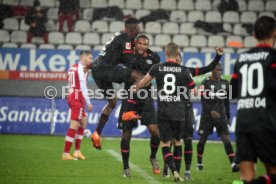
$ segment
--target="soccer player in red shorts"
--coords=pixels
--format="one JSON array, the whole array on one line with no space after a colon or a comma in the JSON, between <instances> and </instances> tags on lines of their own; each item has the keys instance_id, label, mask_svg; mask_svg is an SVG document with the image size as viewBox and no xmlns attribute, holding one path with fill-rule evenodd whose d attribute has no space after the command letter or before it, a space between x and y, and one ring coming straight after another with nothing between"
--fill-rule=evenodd
<instances>
[{"instance_id":1,"label":"soccer player in red shorts","mask_svg":"<svg viewBox=\"0 0 276 184\"><path fill-rule=\"evenodd\" d=\"M93 107L89 99L87 85L87 77L88 71L87 66L92 63L92 55L90 51L82 51L80 54L80 61L77 63L72 65L68 72L68 80L69 94L67 98L68 104L71 111L71 118L70 127L66 134L65 141L64 152L61 158L63 160L77 160L75 159L85 160L85 158L80 151L80 147L82 140L85 128L87 124L87 119L86 114L84 108L86 102L89 113ZM72 144L75 140L75 150L72 157L70 153L69 154Z\"/></svg>"}]
</instances>

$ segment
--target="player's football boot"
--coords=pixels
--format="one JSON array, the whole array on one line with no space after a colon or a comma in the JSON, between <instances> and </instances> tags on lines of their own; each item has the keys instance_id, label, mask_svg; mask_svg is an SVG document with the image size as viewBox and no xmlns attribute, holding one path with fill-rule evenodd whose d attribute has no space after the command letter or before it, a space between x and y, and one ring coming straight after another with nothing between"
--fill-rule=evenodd
<instances>
[{"instance_id":1,"label":"player's football boot","mask_svg":"<svg viewBox=\"0 0 276 184\"><path fill-rule=\"evenodd\" d=\"M174 171L173 174L174 178L174 182L184 182L184 180L179 174L177 171Z\"/></svg>"},{"instance_id":2,"label":"player's football boot","mask_svg":"<svg viewBox=\"0 0 276 184\"><path fill-rule=\"evenodd\" d=\"M124 112L122 116L122 120L124 121L128 121L135 120L143 118L142 117L138 115L136 111L127 111L129 112Z\"/></svg>"},{"instance_id":3,"label":"player's football boot","mask_svg":"<svg viewBox=\"0 0 276 184\"><path fill-rule=\"evenodd\" d=\"M231 167L232 167L232 172L238 172L240 169L239 165L238 165L234 163L233 163Z\"/></svg>"},{"instance_id":4,"label":"player's football boot","mask_svg":"<svg viewBox=\"0 0 276 184\"><path fill-rule=\"evenodd\" d=\"M130 171L129 167L128 169L124 169L123 173L123 177L126 178L127 177L131 177Z\"/></svg>"},{"instance_id":5,"label":"player's football boot","mask_svg":"<svg viewBox=\"0 0 276 184\"><path fill-rule=\"evenodd\" d=\"M85 160L86 159L82 154L80 151L76 151L73 153L73 157L79 160Z\"/></svg>"},{"instance_id":6,"label":"player's football boot","mask_svg":"<svg viewBox=\"0 0 276 184\"><path fill-rule=\"evenodd\" d=\"M162 176L165 178L169 178L170 174L169 173L169 168L167 164L164 164L164 166Z\"/></svg>"},{"instance_id":7,"label":"player's football boot","mask_svg":"<svg viewBox=\"0 0 276 184\"><path fill-rule=\"evenodd\" d=\"M97 150L101 150L101 136L97 133L99 132L95 131L94 132L91 136L91 140L94 148L99 149Z\"/></svg>"},{"instance_id":8,"label":"player's football boot","mask_svg":"<svg viewBox=\"0 0 276 184\"><path fill-rule=\"evenodd\" d=\"M151 158L149 159L151 163L153 169L152 170L154 174L160 174L160 168L157 160L155 159L157 158Z\"/></svg>"},{"instance_id":9,"label":"player's football boot","mask_svg":"<svg viewBox=\"0 0 276 184\"><path fill-rule=\"evenodd\" d=\"M190 171L185 171L185 172L184 176L185 180L191 180L192 178L191 173L190 175Z\"/></svg>"},{"instance_id":10,"label":"player's football boot","mask_svg":"<svg viewBox=\"0 0 276 184\"><path fill-rule=\"evenodd\" d=\"M202 171L203 169L203 164L197 164L197 166L196 170L198 171Z\"/></svg>"},{"instance_id":11,"label":"player's football boot","mask_svg":"<svg viewBox=\"0 0 276 184\"><path fill-rule=\"evenodd\" d=\"M62 154L61 159L62 160L74 160L76 159L69 154Z\"/></svg>"}]
</instances>

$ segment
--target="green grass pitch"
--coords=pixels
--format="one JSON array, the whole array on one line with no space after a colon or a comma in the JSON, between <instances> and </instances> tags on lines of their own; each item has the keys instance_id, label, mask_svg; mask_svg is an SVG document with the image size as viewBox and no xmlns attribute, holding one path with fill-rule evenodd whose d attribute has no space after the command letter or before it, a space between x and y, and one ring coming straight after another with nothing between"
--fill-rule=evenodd
<instances>
[{"instance_id":1,"label":"green grass pitch","mask_svg":"<svg viewBox=\"0 0 276 184\"><path fill-rule=\"evenodd\" d=\"M124 183L129 184L150 184L173 183L172 175L166 180L160 175L156 175L152 174L151 167L149 160L149 140L131 140L131 146L130 161L132 164L131 178L122 178L122 164L120 161L120 139L102 139L103 150L99 151L94 149L93 150L89 139L84 139L81 150L87 159L84 161L62 161L60 160L63 149L64 141L64 136L47 136L25 135L0 135L0 183L3 184L40 184L44 183L55 184L116 184ZM238 173L231 173L230 165L224 151L222 144L212 143L208 142L205 148L204 161L204 170L199 172L195 170L196 162L196 143L193 144L194 148L194 154L191 172L193 180L184 183L199 184L229 184L240 177ZM264 173L264 169L261 164L257 164L257 171L258 175ZM161 150L159 149L158 154L158 159L162 169L163 163L161 155ZM184 165L182 161L182 167L181 174L183 177L184 171Z\"/></svg>"}]
</instances>

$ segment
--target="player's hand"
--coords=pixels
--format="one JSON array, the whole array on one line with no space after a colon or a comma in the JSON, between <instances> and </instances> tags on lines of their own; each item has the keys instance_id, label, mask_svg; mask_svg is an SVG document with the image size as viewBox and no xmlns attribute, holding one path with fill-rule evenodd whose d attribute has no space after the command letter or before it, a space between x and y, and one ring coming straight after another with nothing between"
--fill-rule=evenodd
<instances>
[{"instance_id":1,"label":"player's hand","mask_svg":"<svg viewBox=\"0 0 276 184\"><path fill-rule=\"evenodd\" d=\"M90 112L91 112L93 108L93 105L91 103L87 105L89 113Z\"/></svg>"},{"instance_id":2,"label":"player's hand","mask_svg":"<svg viewBox=\"0 0 276 184\"><path fill-rule=\"evenodd\" d=\"M211 115L212 119L215 119L216 120L220 118L221 117L219 113L216 111L211 111Z\"/></svg>"},{"instance_id":3,"label":"player's hand","mask_svg":"<svg viewBox=\"0 0 276 184\"><path fill-rule=\"evenodd\" d=\"M227 119L227 125L230 126L230 119Z\"/></svg>"},{"instance_id":4,"label":"player's hand","mask_svg":"<svg viewBox=\"0 0 276 184\"><path fill-rule=\"evenodd\" d=\"M223 48L216 48L216 54L221 56L223 53Z\"/></svg>"}]
</instances>

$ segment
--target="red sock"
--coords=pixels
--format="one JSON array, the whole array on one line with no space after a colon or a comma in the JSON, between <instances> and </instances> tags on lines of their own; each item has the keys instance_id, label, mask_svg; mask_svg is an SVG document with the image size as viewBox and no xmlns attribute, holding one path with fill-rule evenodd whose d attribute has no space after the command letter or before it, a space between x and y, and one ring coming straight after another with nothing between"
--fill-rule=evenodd
<instances>
[{"instance_id":1,"label":"red sock","mask_svg":"<svg viewBox=\"0 0 276 184\"><path fill-rule=\"evenodd\" d=\"M73 142L74 142L75 137L76 133L76 130L70 128L67 132L65 139L65 142L64 153L69 153Z\"/></svg>"},{"instance_id":2,"label":"red sock","mask_svg":"<svg viewBox=\"0 0 276 184\"><path fill-rule=\"evenodd\" d=\"M84 133L84 129L85 128L79 127L76 134L75 149L76 150L80 150L80 146L83 138Z\"/></svg>"}]
</instances>

